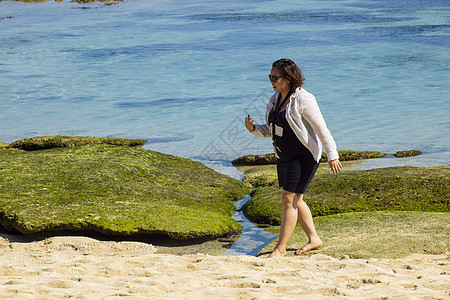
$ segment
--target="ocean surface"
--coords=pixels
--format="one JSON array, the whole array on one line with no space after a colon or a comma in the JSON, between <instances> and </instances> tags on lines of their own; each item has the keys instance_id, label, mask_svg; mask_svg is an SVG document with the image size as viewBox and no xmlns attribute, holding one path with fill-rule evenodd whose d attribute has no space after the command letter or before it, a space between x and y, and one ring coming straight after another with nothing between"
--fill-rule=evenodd
<instances>
[{"instance_id":1,"label":"ocean surface","mask_svg":"<svg viewBox=\"0 0 450 300\"><path fill-rule=\"evenodd\" d=\"M231 166L230 160L242 155L268 153L272 151L270 139L257 138L246 131L242 120L249 113L259 123L263 123L266 103L273 92L267 76L270 72L272 62L280 58L291 58L301 67L307 79L304 88L316 96L323 114L340 150L374 150L390 153L402 150L418 149L424 152L420 156L402 159L390 157L369 161L354 168L363 169L401 165L422 166L448 165L450 161L450 8L450 0L393 0L219 1L126 0L115 5L71 3L67 0L62 2L48 1L37 3L0 1L0 141L9 142L28 137L47 135L72 135L138 138L149 139L145 148L197 160L225 174L238 178L243 176Z\"/></svg>"}]
</instances>

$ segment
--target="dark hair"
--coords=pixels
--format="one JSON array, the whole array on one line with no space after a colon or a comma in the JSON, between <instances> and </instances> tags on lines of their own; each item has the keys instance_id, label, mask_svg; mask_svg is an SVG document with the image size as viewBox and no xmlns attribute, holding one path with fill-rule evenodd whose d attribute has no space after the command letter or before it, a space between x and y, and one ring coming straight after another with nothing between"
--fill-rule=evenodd
<instances>
[{"instance_id":1,"label":"dark hair","mask_svg":"<svg viewBox=\"0 0 450 300\"><path fill-rule=\"evenodd\" d=\"M276 68L280 71L280 75L287 79L291 84L290 88L292 93L298 87L302 87L303 83L304 85L305 78L303 74L299 68L292 60L288 59L279 59L272 64L272 68Z\"/></svg>"}]
</instances>

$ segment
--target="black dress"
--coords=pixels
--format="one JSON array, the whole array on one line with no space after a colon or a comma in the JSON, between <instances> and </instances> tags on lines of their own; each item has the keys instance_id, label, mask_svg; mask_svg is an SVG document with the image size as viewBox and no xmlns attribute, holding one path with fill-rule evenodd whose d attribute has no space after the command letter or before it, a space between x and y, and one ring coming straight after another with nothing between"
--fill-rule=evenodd
<instances>
[{"instance_id":1,"label":"black dress","mask_svg":"<svg viewBox=\"0 0 450 300\"><path fill-rule=\"evenodd\" d=\"M279 111L279 107L283 107L283 102L279 106L275 106L269 115L269 123L272 127L272 132L274 148L278 157L277 164L277 169L279 186L287 191L297 193L304 194L316 171L319 165L315 160L311 153L299 140L290 126L286 118L286 110Z\"/></svg>"}]
</instances>

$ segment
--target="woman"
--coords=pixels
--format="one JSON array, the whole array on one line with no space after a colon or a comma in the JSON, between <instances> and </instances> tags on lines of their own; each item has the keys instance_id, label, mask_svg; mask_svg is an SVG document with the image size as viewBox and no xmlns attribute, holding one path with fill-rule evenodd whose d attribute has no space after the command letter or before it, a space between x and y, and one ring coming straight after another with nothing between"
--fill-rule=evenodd
<instances>
[{"instance_id":1,"label":"woman","mask_svg":"<svg viewBox=\"0 0 450 300\"><path fill-rule=\"evenodd\" d=\"M266 125L255 125L253 120L248 114L245 119L245 125L248 131L260 137L272 137L274 149L277 159L277 169L279 185L282 189L282 217L278 244L269 257L285 256L286 252L286 245L295 228L297 220L307 235L309 242L295 252L296 255L315 249L320 248L323 244L316 231L310 209L303 200L303 196L318 167L322 152L321 145L322 143L327 153L329 165L334 174L339 173L342 168L334 140L324 120L314 96L302 88L305 79L301 71L291 59L281 59L274 62L269 78L276 93L271 97L267 106L266 119Z\"/></svg>"}]
</instances>

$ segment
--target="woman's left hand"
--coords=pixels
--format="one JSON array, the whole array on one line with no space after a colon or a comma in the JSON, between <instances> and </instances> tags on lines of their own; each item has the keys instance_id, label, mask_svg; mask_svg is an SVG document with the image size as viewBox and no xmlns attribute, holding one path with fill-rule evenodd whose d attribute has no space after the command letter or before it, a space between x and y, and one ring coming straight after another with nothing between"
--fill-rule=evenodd
<instances>
[{"instance_id":1,"label":"woman's left hand","mask_svg":"<svg viewBox=\"0 0 450 300\"><path fill-rule=\"evenodd\" d=\"M334 174L335 175L341 171L342 167L342 165L340 161L338 160L340 159L336 159L328 162L330 167Z\"/></svg>"}]
</instances>

